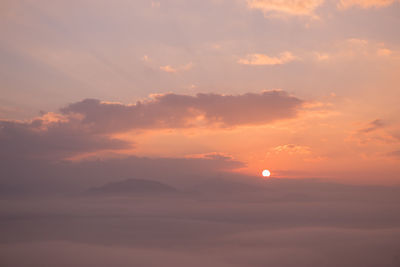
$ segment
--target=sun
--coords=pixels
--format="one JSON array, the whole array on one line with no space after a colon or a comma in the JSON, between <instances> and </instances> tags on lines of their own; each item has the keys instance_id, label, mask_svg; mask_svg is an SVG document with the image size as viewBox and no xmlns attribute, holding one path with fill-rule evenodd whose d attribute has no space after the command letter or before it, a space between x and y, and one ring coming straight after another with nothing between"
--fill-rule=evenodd
<instances>
[{"instance_id":1,"label":"sun","mask_svg":"<svg viewBox=\"0 0 400 267\"><path fill-rule=\"evenodd\" d=\"M265 177L269 177L271 174L269 170L266 169L262 171L262 176Z\"/></svg>"}]
</instances>

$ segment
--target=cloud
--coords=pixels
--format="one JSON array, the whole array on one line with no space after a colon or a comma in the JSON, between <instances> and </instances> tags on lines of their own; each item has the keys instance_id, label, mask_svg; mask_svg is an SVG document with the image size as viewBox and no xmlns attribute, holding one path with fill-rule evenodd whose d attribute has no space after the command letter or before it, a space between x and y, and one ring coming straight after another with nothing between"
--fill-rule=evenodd
<instances>
[{"instance_id":1,"label":"cloud","mask_svg":"<svg viewBox=\"0 0 400 267\"><path fill-rule=\"evenodd\" d=\"M385 43L368 40L357 38L350 38L335 43L329 51L317 51L313 53L315 60L321 62L326 62L338 60L352 60L356 59L371 60L391 60L389 59L397 60L398 56L397 50L388 48Z\"/></svg>"},{"instance_id":2,"label":"cloud","mask_svg":"<svg viewBox=\"0 0 400 267\"><path fill-rule=\"evenodd\" d=\"M287 145L282 145L274 147L272 150L273 152L278 153L282 153L282 152L290 154L310 154L311 152L311 148L307 146L303 146L292 144L285 144Z\"/></svg>"},{"instance_id":3,"label":"cloud","mask_svg":"<svg viewBox=\"0 0 400 267\"><path fill-rule=\"evenodd\" d=\"M373 7L377 8L386 7L398 1L396 0L340 0L340 2L338 4L338 8L342 9L346 9L350 8L354 6L357 6L365 9L369 8L373 8Z\"/></svg>"},{"instance_id":4,"label":"cloud","mask_svg":"<svg viewBox=\"0 0 400 267\"><path fill-rule=\"evenodd\" d=\"M132 145L123 141L114 139L106 136L94 133L89 129L76 120L70 117L66 120L58 120L54 121L48 120L45 116L28 122L8 121L0 121L0 144L1 148L0 157L48 157L55 158L71 156L77 153L111 149L117 149L126 148Z\"/></svg>"},{"instance_id":5,"label":"cloud","mask_svg":"<svg viewBox=\"0 0 400 267\"><path fill-rule=\"evenodd\" d=\"M386 149L383 147L380 148L381 152L383 150L390 151L393 149L393 145L399 144L400 139L398 138L397 133L398 129L396 124L392 121L388 121L381 119L376 119L369 122L360 127L351 134L348 141L356 141L360 145L366 148L375 146L380 145L380 146L385 145ZM378 154L376 150L374 151L370 151L366 154L369 155L382 156L382 152ZM390 152L385 154L390 156Z\"/></svg>"},{"instance_id":6,"label":"cloud","mask_svg":"<svg viewBox=\"0 0 400 267\"><path fill-rule=\"evenodd\" d=\"M315 52L314 54L316 59L318 60L316 61L326 61L330 60L331 56L329 53L325 53Z\"/></svg>"},{"instance_id":7,"label":"cloud","mask_svg":"<svg viewBox=\"0 0 400 267\"><path fill-rule=\"evenodd\" d=\"M85 153L100 151L128 149L132 147L132 143L113 138L111 134L133 130L212 127L231 127L240 125L259 124L266 124L276 121L295 117L303 101L282 91L266 91L258 94L252 93L238 95L198 94L194 96L173 94L167 94L153 95L150 100L140 101L132 105L125 105L120 103L104 102L93 99L88 99L68 105L60 110L61 114L53 113L45 113L41 117L26 121L0 121L0 144L2 148L0 156L63 158Z\"/></svg>"},{"instance_id":8,"label":"cloud","mask_svg":"<svg viewBox=\"0 0 400 267\"><path fill-rule=\"evenodd\" d=\"M155 194L159 195L179 193L179 191L175 188L157 181L140 179L128 179L120 181L108 183L104 185L97 187L90 188L87 192L88 194L99 195L129 195L142 195Z\"/></svg>"},{"instance_id":9,"label":"cloud","mask_svg":"<svg viewBox=\"0 0 400 267\"><path fill-rule=\"evenodd\" d=\"M377 119L369 123L367 127L360 129L360 132L363 133L367 133L380 129L384 128L387 124L382 120L381 119Z\"/></svg>"},{"instance_id":10,"label":"cloud","mask_svg":"<svg viewBox=\"0 0 400 267\"><path fill-rule=\"evenodd\" d=\"M2 262L7 266L22 267L32 265L32 261L39 266L63 266L86 267L90 266L107 267L111 265L121 267L144 266L182 266L201 267L205 265L209 266L230 267L230 264L226 264L218 259L218 256L204 255L203 259L198 258L204 254L197 255L193 252L168 250L164 248L150 248L145 246L137 248L122 246L110 246L103 244L89 244L77 242L57 241L42 241L30 243L12 244L8 245L0 244ZM22 253L25 257L14 257ZM165 225L160 227L164 229ZM42 254L46 251L47 254Z\"/></svg>"},{"instance_id":11,"label":"cloud","mask_svg":"<svg viewBox=\"0 0 400 267\"><path fill-rule=\"evenodd\" d=\"M242 177L242 185L231 183L231 176L223 184L211 183L209 187L201 187L206 194L189 191L178 196L166 196L154 194L139 197L135 195L89 196L80 194L26 198L20 197L6 198L7 205L0 206L1 222L0 258L4 266L74 266L78 267L95 266L122 266L219 266L223 267L248 266L306 267L313 266L335 267L374 266L397 267L400 261L398 251L400 236L399 187L343 185L308 179L300 180L276 179L254 183L257 187L253 190L247 186L251 177ZM211 190L217 186L227 189L226 193Z\"/></svg>"},{"instance_id":12,"label":"cloud","mask_svg":"<svg viewBox=\"0 0 400 267\"><path fill-rule=\"evenodd\" d=\"M208 153L198 154L188 155L187 158L200 158L207 159L224 160L232 160L233 158L232 156L221 153L215 152L211 152L213 153Z\"/></svg>"},{"instance_id":13,"label":"cloud","mask_svg":"<svg viewBox=\"0 0 400 267\"><path fill-rule=\"evenodd\" d=\"M161 6L160 2L154 1L152 1L151 4L152 8L160 8L160 4Z\"/></svg>"},{"instance_id":14,"label":"cloud","mask_svg":"<svg viewBox=\"0 0 400 267\"><path fill-rule=\"evenodd\" d=\"M264 12L265 17L272 16L281 16L285 15L298 16L308 16L314 18L318 17L314 13L315 9L319 6L325 1L321 0L292 0L288 1L276 0L248 0L247 3L248 7L254 9L258 9Z\"/></svg>"},{"instance_id":15,"label":"cloud","mask_svg":"<svg viewBox=\"0 0 400 267\"><path fill-rule=\"evenodd\" d=\"M169 65L164 65L166 66L161 66L160 69L165 72L174 73L178 72L176 71L178 70L174 68Z\"/></svg>"},{"instance_id":16,"label":"cloud","mask_svg":"<svg viewBox=\"0 0 400 267\"><path fill-rule=\"evenodd\" d=\"M364 47L368 45L369 44L368 40L356 38L350 38L346 40L347 44L351 45L352 46L357 48L358 47L362 46Z\"/></svg>"},{"instance_id":17,"label":"cloud","mask_svg":"<svg viewBox=\"0 0 400 267\"><path fill-rule=\"evenodd\" d=\"M199 94L194 96L173 94L175 93L153 95L151 100L138 102L132 105L126 105L115 103L105 103L98 100L88 99L69 105L60 111L66 116L77 114L83 117L82 123L91 128L96 132L106 133L124 131L132 129L169 128L197 127L203 125L214 125L223 127L253 124L264 124L294 117L301 106L303 101L282 91L265 91L259 94L249 93L241 95Z\"/></svg>"},{"instance_id":18,"label":"cloud","mask_svg":"<svg viewBox=\"0 0 400 267\"><path fill-rule=\"evenodd\" d=\"M281 53L278 57L271 57L267 55L261 54L250 54L246 56L248 57L241 59L239 59L238 63L246 65L279 65L288 63L297 59L291 52L286 51L286 52Z\"/></svg>"},{"instance_id":19,"label":"cloud","mask_svg":"<svg viewBox=\"0 0 400 267\"><path fill-rule=\"evenodd\" d=\"M151 60L148 55L144 55L142 58L142 61L147 62L151 61Z\"/></svg>"},{"instance_id":20,"label":"cloud","mask_svg":"<svg viewBox=\"0 0 400 267\"><path fill-rule=\"evenodd\" d=\"M160 69L161 70L168 73L173 73L182 72L190 70L193 66L192 62L187 64L182 66L177 67L173 67L169 65L161 66Z\"/></svg>"},{"instance_id":21,"label":"cloud","mask_svg":"<svg viewBox=\"0 0 400 267\"><path fill-rule=\"evenodd\" d=\"M388 156L398 158L400 159L400 150L396 150L396 151L389 152L388 155Z\"/></svg>"},{"instance_id":22,"label":"cloud","mask_svg":"<svg viewBox=\"0 0 400 267\"><path fill-rule=\"evenodd\" d=\"M389 49L385 48L380 48L377 50L377 54L380 56L389 56L393 54L393 51Z\"/></svg>"}]
</instances>

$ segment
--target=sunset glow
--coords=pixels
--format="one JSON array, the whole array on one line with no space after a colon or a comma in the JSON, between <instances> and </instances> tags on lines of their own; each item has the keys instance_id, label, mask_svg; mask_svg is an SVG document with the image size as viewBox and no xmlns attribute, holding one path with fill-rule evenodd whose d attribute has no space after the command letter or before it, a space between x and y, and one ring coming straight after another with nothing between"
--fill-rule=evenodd
<instances>
[{"instance_id":1,"label":"sunset glow","mask_svg":"<svg viewBox=\"0 0 400 267\"><path fill-rule=\"evenodd\" d=\"M36 266L72 266L76 267L187 266L234 267L238 266L317 267L400 267L400 115L400 0L171 0L2 0L0 6L0 224L0 265L17 267Z\"/></svg>"}]
</instances>

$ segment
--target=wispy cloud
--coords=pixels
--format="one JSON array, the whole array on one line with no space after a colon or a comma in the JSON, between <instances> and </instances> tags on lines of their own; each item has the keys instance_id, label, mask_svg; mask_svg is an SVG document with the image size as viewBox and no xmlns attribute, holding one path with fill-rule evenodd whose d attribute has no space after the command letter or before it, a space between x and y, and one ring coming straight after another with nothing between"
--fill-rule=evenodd
<instances>
[{"instance_id":1,"label":"wispy cloud","mask_svg":"<svg viewBox=\"0 0 400 267\"><path fill-rule=\"evenodd\" d=\"M299 59L290 52L286 51L277 56L270 56L263 54L250 54L245 57L238 60L238 63L246 65L280 65L288 63L297 59Z\"/></svg>"},{"instance_id":2,"label":"wispy cloud","mask_svg":"<svg viewBox=\"0 0 400 267\"><path fill-rule=\"evenodd\" d=\"M152 8L160 8L160 4L161 6L160 2L156 1L152 1L151 4Z\"/></svg>"},{"instance_id":3,"label":"wispy cloud","mask_svg":"<svg viewBox=\"0 0 400 267\"><path fill-rule=\"evenodd\" d=\"M365 9L370 8L379 8L388 6L396 2L398 0L340 0L340 1L337 5L339 9L347 9L355 6L360 7Z\"/></svg>"},{"instance_id":4,"label":"wispy cloud","mask_svg":"<svg viewBox=\"0 0 400 267\"><path fill-rule=\"evenodd\" d=\"M397 150L395 151L390 152L389 151L388 156L400 159L400 150Z\"/></svg>"},{"instance_id":5,"label":"wispy cloud","mask_svg":"<svg viewBox=\"0 0 400 267\"><path fill-rule=\"evenodd\" d=\"M323 0L293 0L289 1L273 0L248 0L247 3L249 8L256 9L263 11L266 17L271 16L306 16L314 18L318 18L314 13L315 9L323 3Z\"/></svg>"},{"instance_id":6,"label":"wispy cloud","mask_svg":"<svg viewBox=\"0 0 400 267\"><path fill-rule=\"evenodd\" d=\"M381 119L375 119L361 127L357 130L353 132L352 137L351 135L350 140L354 140L358 142L358 144L364 146L380 144L386 144L391 147L394 144L398 144L399 140L396 135L396 125L393 124Z\"/></svg>"},{"instance_id":7,"label":"wispy cloud","mask_svg":"<svg viewBox=\"0 0 400 267\"><path fill-rule=\"evenodd\" d=\"M377 119L369 123L367 127L361 129L360 132L364 133L368 133L376 130L381 129L387 125L384 121L380 119Z\"/></svg>"},{"instance_id":8,"label":"wispy cloud","mask_svg":"<svg viewBox=\"0 0 400 267\"><path fill-rule=\"evenodd\" d=\"M325 51L317 51L313 53L314 58L316 61L325 62L337 60L344 60L365 59L388 60L397 60L399 54L397 50L390 47L390 49L385 43L381 42L376 42L369 40L358 38L350 38L334 43L331 48Z\"/></svg>"},{"instance_id":9,"label":"wispy cloud","mask_svg":"<svg viewBox=\"0 0 400 267\"><path fill-rule=\"evenodd\" d=\"M311 152L311 148L307 146L298 145L292 144L286 144L284 145L277 146L272 149L272 152L277 153L300 154L310 154Z\"/></svg>"},{"instance_id":10,"label":"wispy cloud","mask_svg":"<svg viewBox=\"0 0 400 267\"><path fill-rule=\"evenodd\" d=\"M379 48L377 51L377 55L380 56L389 56L393 54L393 51L387 48Z\"/></svg>"},{"instance_id":11,"label":"wispy cloud","mask_svg":"<svg viewBox=\"0 0 400 267\"><path fill-rule=\"evenodd\" d=\"M174 67L170 65L160 66L160 70L161 70L168 73L175 73L187 71L193 68L193 63L191 63L191 62L187 64L182 66Z\"/></svg>"}]
</instances>

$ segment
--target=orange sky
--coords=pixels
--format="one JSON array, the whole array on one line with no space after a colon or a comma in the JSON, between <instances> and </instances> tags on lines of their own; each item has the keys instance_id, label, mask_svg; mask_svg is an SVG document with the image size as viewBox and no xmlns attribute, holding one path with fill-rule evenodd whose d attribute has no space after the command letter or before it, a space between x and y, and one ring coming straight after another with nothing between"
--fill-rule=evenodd
<instances>
[{"instance_id":1,"label":"orange sky","mask_svg":"<svg viewBox=\"0 0 400 267\"><path fill-rule=\"evenodd\" d=\"M399 0L341 0L335 1L313 0L277 1L266 0L152 1L59 1L39 1L5 1L1 4L0 71L1 90L0 101L0 141L6 148L2 153L7 156L71 159L82 159L87 156L112 157L119 155L183 158L213 154L225 156L244 163L246 167L228 170L258 175L265 168L270 169L274 177L323 177L349 182L378 183L399 183L400 165L400 104L400 77Z\"/></svg>"}]
</instances>

